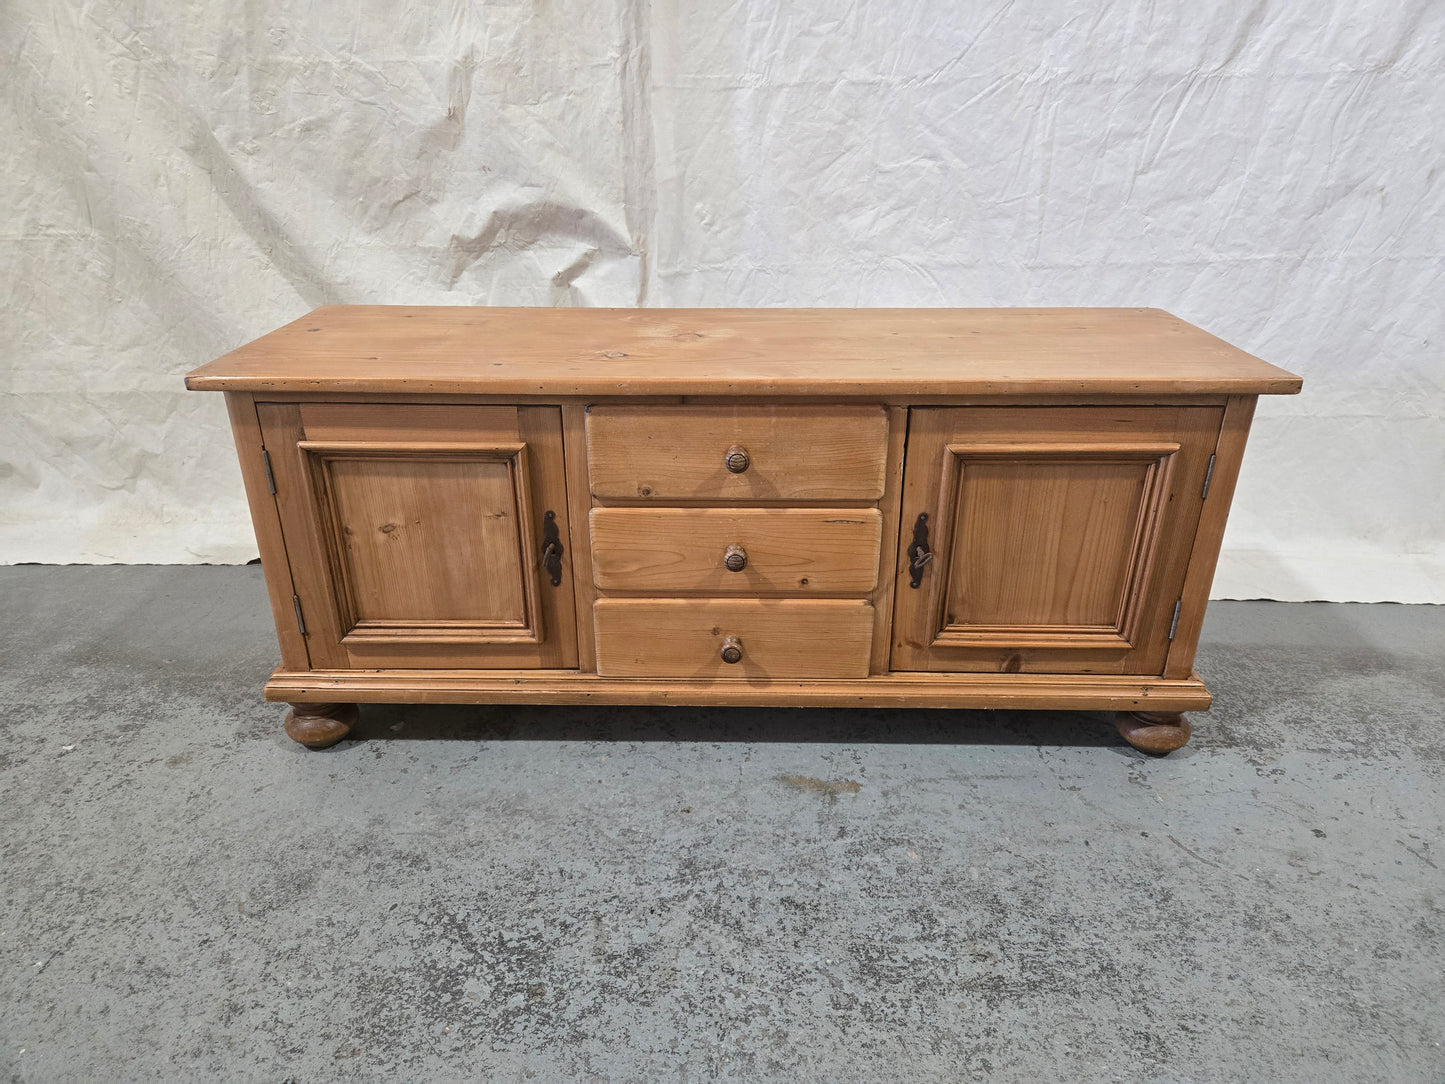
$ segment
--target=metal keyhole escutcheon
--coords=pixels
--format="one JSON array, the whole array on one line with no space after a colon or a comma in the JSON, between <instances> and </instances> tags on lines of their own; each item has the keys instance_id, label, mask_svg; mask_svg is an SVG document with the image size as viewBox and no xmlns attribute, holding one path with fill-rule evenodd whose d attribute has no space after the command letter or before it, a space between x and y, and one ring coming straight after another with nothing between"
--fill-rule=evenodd
<instances>
[{"instance_id":1,"label":"metal keyhole escutcheon","mask_svg":"<svg viewBox=\"0 0 1445 1084\"><path fill-rule=\"evenodd\" d=\"M554 511L548 510L544 513L543 534L543 548L540 561L553 586L559 586L561 582L563 549Z\"/></svg>"},{"instance_id":2,"label":"metal keyhole escutcheon","mask_svg":"<svg viewBox=\"0 0 1445 1084\"><path fill-rule=\"evenodd\" d=\"M916 589L920 587L925 568L934 556L929 547L928 532L928 513L920 513L915 522L913 538L907 550L910 578L910 587Z\"/></svg>"}]
</instances>

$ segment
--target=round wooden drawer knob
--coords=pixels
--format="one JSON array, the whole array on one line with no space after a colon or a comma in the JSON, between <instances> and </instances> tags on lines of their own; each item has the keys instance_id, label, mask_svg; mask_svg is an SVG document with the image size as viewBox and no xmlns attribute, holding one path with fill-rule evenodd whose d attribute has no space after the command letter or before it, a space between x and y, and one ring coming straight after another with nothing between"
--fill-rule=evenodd
<instances>
[{"instance_id":1,"label":"round wooden drawer knob","mask_svg":"<svg viewBox=\"0 0 1445 1084\"><path fill-rule=\"evenodd\" d=\"M723 563L728 570L735 573L740 572L746 567L748 559L746 552L742 546L735 544L730 544L724 550Z\"/></svg>"},{"instance_id":2,"label":"round wooden drawer knob","mask_svg":"<svg viewBox=\"0 0 1445 1084\"><path fill-rule=\"evenodd\" d=\"M743 654L742 644L738 637L729 635L724 639L720 654L723 661L729 664L735 664L741 661Z\"/></svg>"},{"instance_id":3,"label":"round wooden drawer knob","mask_svg":"<svg viewBox=\"0 0 1445 1084\"><path fill-rule=\"evenodd\" d=\"M739 445L733 445L727 451L725 458L725 463L727 470L733 473L742 473L748 470L750 463L750 458L745 448Z\"/></svg>"}]
</instances>

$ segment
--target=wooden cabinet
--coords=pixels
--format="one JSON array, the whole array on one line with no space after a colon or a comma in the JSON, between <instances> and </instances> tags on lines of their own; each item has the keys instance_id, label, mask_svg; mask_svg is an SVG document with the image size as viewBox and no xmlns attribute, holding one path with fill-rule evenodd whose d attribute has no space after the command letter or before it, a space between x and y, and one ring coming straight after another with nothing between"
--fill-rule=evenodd
<instances>
[{"instance_id":1,"label":"wooden cabinet","mask_svg":"<svg viewBox=\"0 0 1445 1084\"><path fill-rule=\"evenodd\" d=\"M319 310L190 374L188 386L226 392L283 656L264 693L292 704L287 732L313 747L340 740L365 701L695 703L1116 709L1122 734L1139 748L1165 752L1189 738L1182 712L1210 703L1191 661L1256 395L1298 391L1299 380L1157 310L552 310L335 307Z\"/></svg>"}]
</instances>

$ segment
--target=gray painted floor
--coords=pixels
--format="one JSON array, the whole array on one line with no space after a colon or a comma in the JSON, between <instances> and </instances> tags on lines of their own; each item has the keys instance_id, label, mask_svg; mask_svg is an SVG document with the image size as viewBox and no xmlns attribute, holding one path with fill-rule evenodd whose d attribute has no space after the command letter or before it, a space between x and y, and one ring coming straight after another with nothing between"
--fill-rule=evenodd
<instances>
[{"instance_id":1,"label":"gray painted floor","mask_svg":"<svg viewBox=\"0 0 1445 1084\"><path fill-rule=\"evenodd\" d=\"M852 710L367 708L355 740L318 754L291 744L258 690L274 659L259 568L0 568L0 819L0 1075L19 1080L193 1078L652 1080L1445 1080L1445 799L1445 607L1233 604L1212 607L1198 666L1218 698L1188 748L1159 760L1122 746L1104 714Z\"/></svg>"}]
</instances>

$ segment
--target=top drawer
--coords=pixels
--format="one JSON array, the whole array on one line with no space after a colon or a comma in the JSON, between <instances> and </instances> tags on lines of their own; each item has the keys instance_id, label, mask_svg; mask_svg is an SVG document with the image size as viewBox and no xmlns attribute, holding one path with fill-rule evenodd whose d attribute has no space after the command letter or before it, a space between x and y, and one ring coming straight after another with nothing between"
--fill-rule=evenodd
<instances>
[{"instance_id":1,"label":"top drawer","mask_svg":"<svg viewBox=\"0 0 1445 1084\"><path fill-rule=\"evenodd\" d=\"M876 501L883 495L886 453L886 411L881 405L799 406L683 406L619 405L588 407L587 424L590 488L595 497L631 500L699 500Z\"/></svg>"}]
</instances>

